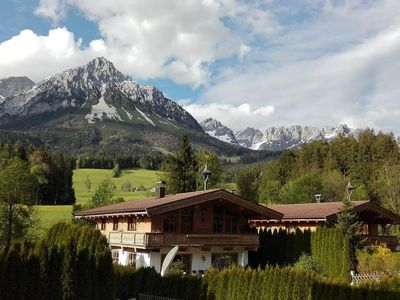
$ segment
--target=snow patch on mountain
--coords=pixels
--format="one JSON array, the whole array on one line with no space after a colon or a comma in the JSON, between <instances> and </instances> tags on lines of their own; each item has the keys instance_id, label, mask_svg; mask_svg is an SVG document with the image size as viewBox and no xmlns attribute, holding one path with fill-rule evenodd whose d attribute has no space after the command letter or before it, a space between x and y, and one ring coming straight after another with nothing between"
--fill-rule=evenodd
<instances>
[{"instance_id":1,"label":"snow patch on mountain","mask_svg":"<svg viewBox=\"0 0 400 300\"><path fill-rule=\"evenodd\" d=\"M123 107L122 108L122 109L126 114L130 121L131 120L133 119L133 115L129 112Z\"/></svg>"},{"instance_id":2,"label":"snow patch on mountain","mask_svg":"<svg viewBox=\"0 0 400 300\"><path fill-rule=\"evenodd\" d=\"M136 107L135 107L138 112L144 117L144 119L155 127L156 127L155 123L143 112Z\"/></svg>"},{"instance_id":3,"label":"snow patch on mountain","mask_svg":"<svg viewBox=\"0 0 400 300\"><path fill-rule=\"evenodd\" d=\"M282 127L271 127L266 129L263 133L256 129L250 128L240 131L235 134L236 138L240 145L256 150L281 151L285 149L295 149L306 143L318 140L329 141L335 138L340 134L347 136L357 136L359 131L350 128L346 125L340 125L337 127L323 127L321 128L313 126L300 126Z\"/></svg>"},{"instance_id":4,"label":"snow patch on mountain","mask_svg":"<svg viewBox=\"0 0 400 300\"><path fill-rule=\"evenodd\" d=\"M203 129L207 134L220 140L231 144L238 145L238 143L234 135L233 131L216 120L211 118L208 118L200 123Z\"/></svg>"},{"instance_id":5,"label":"snow patch on mountain","mask_svg":"<svg viewBox=\"0 0 400 300\"><path fill-rule=\"evenodd\" d=\"M87 123L93 124L95 123L95 119L99 119L100 121L106 118L113 119L121 121L123 121L121 117L119 115L116 108L113 106L109 104L107 104L104 98L104 95L107 87L104 83L101 90L101 96L97 104L92 106L91 108L91 112L85 116L85 119L89 122Z\"/></svg>"}]
</instances>

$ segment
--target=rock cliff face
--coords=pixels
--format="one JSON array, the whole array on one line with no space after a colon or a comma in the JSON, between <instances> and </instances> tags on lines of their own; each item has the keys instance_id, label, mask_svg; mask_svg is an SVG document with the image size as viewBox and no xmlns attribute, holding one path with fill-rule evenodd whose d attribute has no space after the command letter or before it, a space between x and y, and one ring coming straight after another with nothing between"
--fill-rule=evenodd
<instances>
[{"instance_id":1,"label":"rock cliff face","mask_svg":"<svg viewBox=\"0 0 400 300\"><path fill-rule=\"evenodd\" d=\"M23 92L29 89L35 85L33 81L26 77L7 77L9 78L0 79L0 101L6 98Z\"/></svg>"},{"instance_id":2,"label":"rock cliff face","mask_svg":"<svg viewBox=\"0 0 400 300\"><path fill-rule=\"evenodd\" d=\"M201 126L206 133L222 141L236 145L239 145L236 139L232 130L227 127L223 125L218 121L214 119L210 118L209 118L199 123Z\"/></svg>"},{"instance_id":3,"label":"rock cliff face","mask_svg":"<svg viewBox=\"0 0 400 300\"><path fill-rule=\"evenodd\" d=\"M356 136L360 130L354 130L345 125L341 125L337 127L324 127L322 128L310 126L271 127L262 132L260 130L252 128L248 128L239 131L233 134L232 130L222 124L216 120L210 118L200 123L200 124L207 133L225 142L234 144L238 144L244 147L256 150L281 151L285 149L292 149L297 148L306 143L318 140L323 140L328 141L336 137L340 134L347 136Z\"/></svg>"},{"instance_id":4,"label":"rock cliff face","mask_svg":"<svg viewBox=\"0 0 400 300\"><path fill-rule=\"evenodd\" d=\"M182 134L188 133L193 143L210 150L223 153L236 152L239 147L224 143L206 134L196 120L185 110L175 102L165 97L162 92L153 86L140 85L127 76L118 71L111 62L104 58L99 57L82 66L64 71L35 84L28 79L12 80L2 80L2 96L0 100L0 129L9 131L30 134L30 138L39 138L45 143L67 151L64 145L68 145L75 153L84 148L89 152L94 148L114 153L118 152L117 146L124 147L131 144L158 149L162 148L171 151L176 147Z\"/></svg>"},{"instance_id":5,"label":"rock cliff face","mask_svg":"<svg viewBox=\"0 0 400 300\"><path fill-rule=\"evenodd\" d=\"M337 127L324 127L322 128L310 126L271 127L267 128L262 134L260 131L249 128L244 131L241 131L236 134L237 141L242 145L255 150L281 151L285 149L291 149L300 147L303 144L317 140L323 140L328 141L336 137L340 134L347 136L357 135L358 131L351 129L346 125L341 125Z\"/></svg>"},{"instance_id":6,"label":"rock cliff face","mask_svg":"<svg viewBox=\"0 0 400 300\"><path fill-rule=\"evenodd\" d=\"M136 119L148 126L155 126L159 125L174 126L182 125L193 129L202 130L196 121L192 116L176 103L164 97L163 93L152 86L141 86L117 70L112 63L103 58L96 58L86 65L65 71L49 78L19 93L14 93L4 98L0 106L0 125L20 119L49 112L53 112L65 109L74 109L82 112L89 111L84 115L87 122L92 124L107 119L123 122L128 122Z\"/></svg>"}]
</instances>

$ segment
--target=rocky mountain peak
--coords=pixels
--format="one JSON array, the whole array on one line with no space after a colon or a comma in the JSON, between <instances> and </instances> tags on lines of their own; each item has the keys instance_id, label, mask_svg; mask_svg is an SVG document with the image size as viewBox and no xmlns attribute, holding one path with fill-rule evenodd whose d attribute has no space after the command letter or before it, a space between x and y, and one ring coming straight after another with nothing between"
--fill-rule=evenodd
<instances>
[{"instance_id":1,"label":"rocky mountain peak","mask_svg":"<svg viewBox=\"0 0 400 300\"><path fill-rule=\"evenodd\" d=\"M27 77L23 76L21 77L17 77L11 76L13 77L3 78L5 79L0 79L0 99L9 97L23 92L33 87L35 84L32 80Z\"/></svg>"},{"instance_id":2,"label":"rocky mountain peak","mask_svg":"<svg viewBox=\"0 0 400 300\"><path fill-rule=\"evenodd\" d=\"M232 130L225 126L220 122L212 118L209 118L199 123L205 132L211 136L215 137L225 142L237 145L238 143Z\"/></svg>"}]
</instances>

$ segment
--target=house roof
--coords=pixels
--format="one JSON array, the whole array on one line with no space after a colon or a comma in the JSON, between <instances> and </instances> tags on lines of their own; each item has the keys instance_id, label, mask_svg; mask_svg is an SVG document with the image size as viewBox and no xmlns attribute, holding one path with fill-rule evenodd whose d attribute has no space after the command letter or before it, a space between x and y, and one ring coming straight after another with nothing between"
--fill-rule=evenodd
<instances>
[{"instance_id":1,"label":"house roof","mask_svg":"<svg viewBox=\"0 0 400 300\"><path fill-rule=\"evenodd\" d=\"M341 210L343 203L341 202L324 202L322 203L313 203L293 204L273 205L269 205L268 207L283 214L281 221L293 221L298 220L313 221L334 221L337 219L337 215ZM400 216L370 201L352 201L353 208L352 209L354 213L372 212L382 219L386 219L395 224L400 224Z\"/></svg>"},{"instance_id":2,"label":"house roof","mask_svg":"<svg viewBox=\"0 0 400 300\"><path fill-rule=\"evenodd\" d=\"M252 211L256 215L262 216L266 218L281 219L282 214L270 208L259 205L246 200L223 189L215 189L211 190L191 192L168 195L162 198L148 198L123 202L101 207L91 209L78 212L74 214L74 218L85 218L118 215L140 214L152 216L156 215L210 201L222 199Z\"/></svg>"}]
</instances>

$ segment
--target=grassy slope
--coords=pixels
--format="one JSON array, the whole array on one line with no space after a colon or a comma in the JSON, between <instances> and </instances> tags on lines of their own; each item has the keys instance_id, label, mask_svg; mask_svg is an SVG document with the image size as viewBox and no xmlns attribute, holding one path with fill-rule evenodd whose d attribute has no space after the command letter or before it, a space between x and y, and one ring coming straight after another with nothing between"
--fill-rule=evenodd
<instances>
[{"instance_id":1,"label":"grassy slope","mask_svg":"<svg viewBox=\"0 0 400 300\"><path fill-rule=\"evenodd\" d=\"M132 169L128 170L122 170L122 175L118 178L111 178L117 188L117 194L127 200L148 197L149 193L144 191L142 192L124 192L121 188L125 182L129 182L132 187L138 187L142 185L148 190L155 187L156 183L159 179L157 171L146 170L142 169ZM74 170L73 179L73 184L75 191L77 204L86 204L88 200L92 197L99 184L106 178L112 176L112 170L96 169L80 169ZM91 183L90 191L86 190L85 183L87 176Z\"/></svg>"},{"instance_id":2,"label":"grassy slope","mask_svg":"<svg viewBox=\"0 0 400 300\"><path fill-rule=\"evenodd\" d=\"M126 200L129 200L151 196L149 192L145 191L137 192L126 192L122 191L121 186L126 182L130 182L132 187L138 187L142 185L148 190L154 187L159 179L158 173L159 172L141 169L133 169L129 170L122 170L122 175L118 178L112 178L112 180L116 186L118 195L122 197ZM79 169L74 171L73 178L73 183L77 200L77 204L85 205L90 198L92 197L100 182L104 179L112 176L112 170L94 169ZM65 205L67 206L37 206L37 218L40 222L39 234L43 233L48 228L58 222L66 221L67 222L71 220L71 216L72 206ZM88 192L85 186L86 177L89 177L91 184L91 188Z\"/></svg>"}]
</instances>

